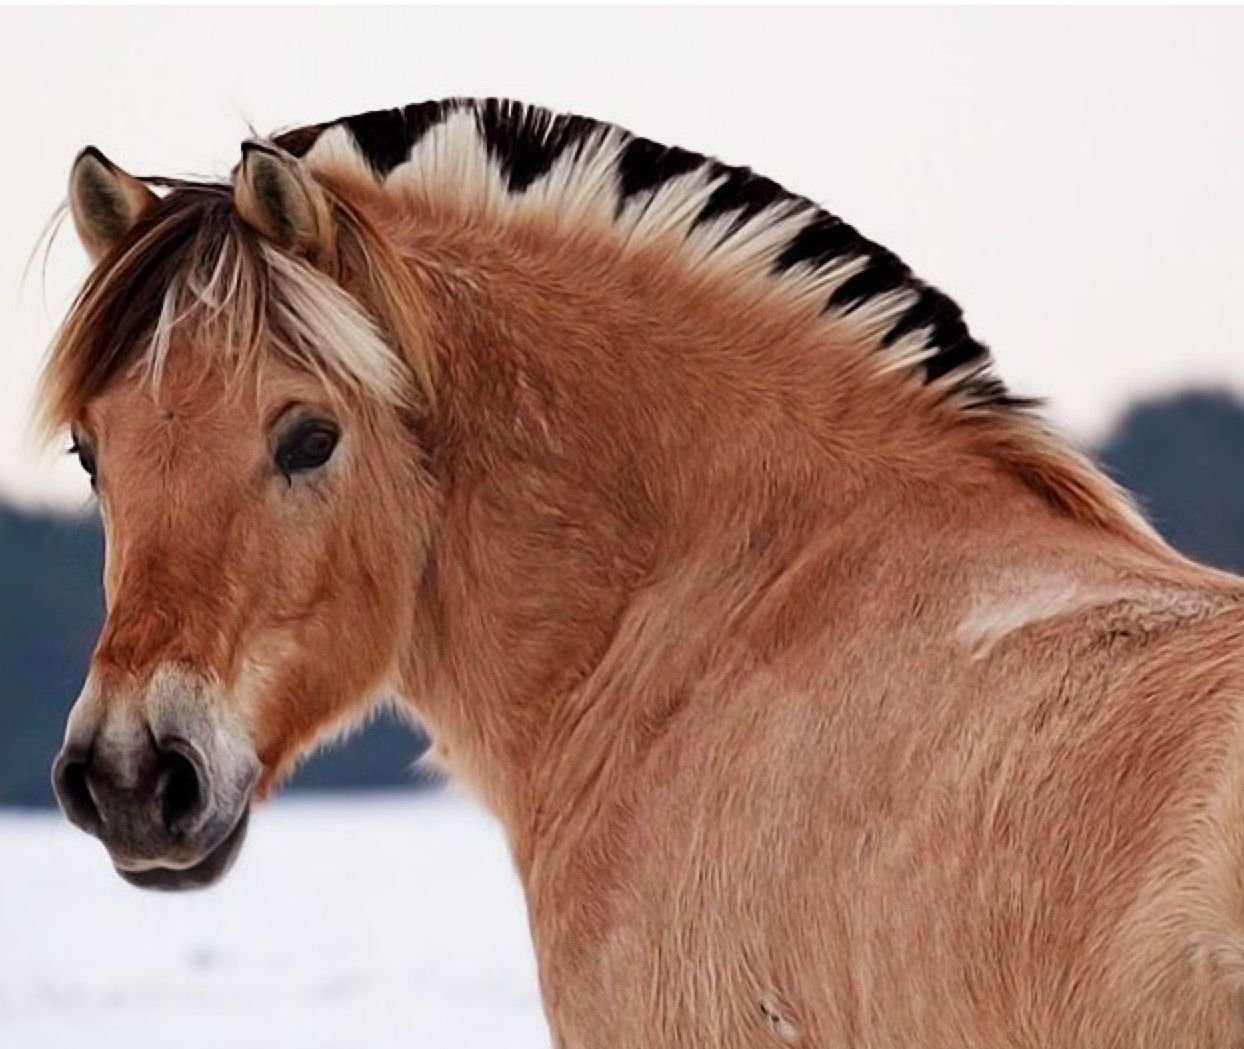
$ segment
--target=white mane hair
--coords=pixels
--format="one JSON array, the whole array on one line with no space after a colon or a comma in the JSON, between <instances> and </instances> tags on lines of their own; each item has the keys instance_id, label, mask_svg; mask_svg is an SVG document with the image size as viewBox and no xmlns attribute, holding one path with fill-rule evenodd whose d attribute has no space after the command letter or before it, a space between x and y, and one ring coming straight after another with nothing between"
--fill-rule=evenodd
<instances>
[{"instance_id":1,"label":"white mane hair","mask_svg":"<svg viewBox=\"0 0 1244 1049\"><path fill-rule=\"evenodd\" d=\"M611 227L625 247L640 248L655 242L676 243L688 269L725 273L797 304L816 305L823 321L879 348L878 369L912 372L959 407L992 409L1023 407L1032 403L1011 396L993 372L989 350L971 336L954 301L919 279L896 257L817 205L754 173L679 148L663 146L610 124L511 101L452 99L351 116L278 134L271 141L317 170L366 176L384 188L448 202L477 216L520 219L536 212L571 239L578 230Z\"/></svg>"}]
</instances>

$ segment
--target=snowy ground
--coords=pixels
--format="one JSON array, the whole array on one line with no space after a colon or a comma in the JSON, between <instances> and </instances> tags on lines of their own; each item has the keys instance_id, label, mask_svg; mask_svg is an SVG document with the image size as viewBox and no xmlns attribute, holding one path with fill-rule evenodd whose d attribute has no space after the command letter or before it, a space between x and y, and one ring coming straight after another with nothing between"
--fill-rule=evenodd
<instances>
[{"instance_id":1,"label":"snowy ground","mask_svg":"<svg viewBox=\"0 0 1244 1049\"><path fill-rule=\"evenodd\" d=\"M8 1049L54 1049L87 1044L93 1049L260 1049L548 1049L521 898L499 831L468 802L442 794L338 800L283 800L256 812L241 860L221 885L204 893L168 896L131 889L113 873L99 845L52 815L0 814L0 1045Z\"/></svg>"}]
</instances>

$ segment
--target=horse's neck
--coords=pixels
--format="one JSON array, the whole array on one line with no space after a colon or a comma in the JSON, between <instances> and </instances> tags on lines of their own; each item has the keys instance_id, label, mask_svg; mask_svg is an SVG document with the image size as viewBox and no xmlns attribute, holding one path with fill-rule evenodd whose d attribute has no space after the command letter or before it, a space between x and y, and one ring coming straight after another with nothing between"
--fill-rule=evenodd
<instances>
[{"instance_id":1,"label":"horse's neck","mask_svg":"<svg viewBox=\"0 0 1244 1049\"><path fill-rule=\"evenodd\" d=\"M886 552L908 591L894 600L921 600L911 589L952 584L918 577L923 545L955 535L986 550L995 540L1018 560L1056 514L1028 489L925 407L917 391L862 366L858 348L815 345L797 323L734 311L727 300L664 284L659 275L609 275L587 258L577 265L552 253L523 256L491 243L447 248L431 239L410 249L438 326L440 389L429 453L447 500L432 548L403 682L449 765L513 825L565 802L567 792L589 790L604 766L642 748L643 740L695 684L720 639L773 580L814 549L832 586L835 551L865 544Z\"/></svg>"}]
</instances>

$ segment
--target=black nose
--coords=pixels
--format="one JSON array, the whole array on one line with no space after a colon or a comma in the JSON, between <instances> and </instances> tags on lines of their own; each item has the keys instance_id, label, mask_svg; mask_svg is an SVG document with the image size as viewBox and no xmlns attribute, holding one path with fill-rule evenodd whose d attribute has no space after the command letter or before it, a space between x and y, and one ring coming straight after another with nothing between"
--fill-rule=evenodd
<instances>
[{"instance_id":1,"label":"black nose","mask_svg":"<svg viewBox=\"0 0 1244 1049\"><path fill-rule=\"evenodd\" d=\"M206 815L207 798L203 760L197 749L185 740L173 737L160 741L151 740L144 753L126 755L127 774L92 748L67 745L55 760L52 773L53 788L66 817L78 827L97 836L131 838L133 829L145 825L144 838L161 837L178 840L196 831ZM152 834L154 822L164 834Z\"/></svg>"},{"instance_id":2,"label":"black nose","mask_svg":"<svg viewBox=\"0 0 1244 1049\"><path fill-rule=\"evenodd\" d=\"M52 782L55 795L65 815L71 823L92 834L99 834L102 828L102 819L89 790L87 778L91 755L88 750L67 745L54 760L52 772Z\"/></svg>"},{"instance_id":3,"label":"black nose","mask_svg":"<svg viewBox=\"0 0 1244 1049\"><path fill-rule=\"evenodd\" d=\"M155 797L165 827L176 836L190 833L197 830L207 806L207 796L204 786L205 776L200 752L186 741L173 737L165 740L157 750Z\"/></svg>"}]
</instances>

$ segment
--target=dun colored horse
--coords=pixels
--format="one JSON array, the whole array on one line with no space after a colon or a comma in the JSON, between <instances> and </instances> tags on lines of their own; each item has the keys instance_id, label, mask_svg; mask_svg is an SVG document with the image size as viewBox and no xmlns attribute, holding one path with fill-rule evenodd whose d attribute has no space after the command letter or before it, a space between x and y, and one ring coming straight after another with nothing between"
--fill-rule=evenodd
<instances>
[{"instance_id":1,"label":"dun colored horse","mask_svg":"<svg viewBox=\"0 0 1244 1049\"><path fill-rule=\"evenodd\" d=\"M954 303L849 226L763 177L590 120L505 102L456 100L356 116L247 143L232 178L219 184L132 177L89 148L71 171L70 211L95 267L51 350L41 401L47 426L70 430L105 520L107 617L53 777L68 818L100 837L124 879L160 889L207 885L229 868L249 812L308 749L392 697L434 740L433 760L473 791L503 824L525 892L549 1024L560 1049L803 1047L1219 1047L1244 1045L1244 596L1240 580L1191 564L1162 544L1112 484L1000 384Z\"/></svg>"}]
</instances>

